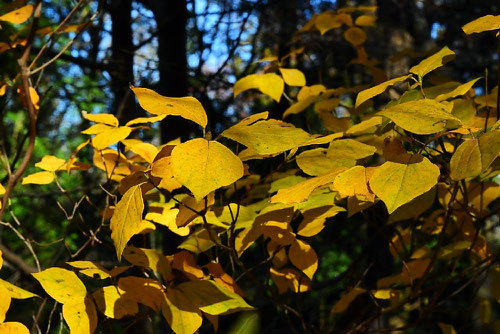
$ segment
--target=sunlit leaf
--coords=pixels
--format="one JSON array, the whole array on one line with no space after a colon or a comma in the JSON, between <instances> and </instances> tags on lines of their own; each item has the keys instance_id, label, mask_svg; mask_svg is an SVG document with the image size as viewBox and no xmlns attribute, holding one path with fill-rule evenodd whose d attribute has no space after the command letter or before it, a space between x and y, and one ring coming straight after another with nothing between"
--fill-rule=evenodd
<instances>
[{"instance_id":1,"label":"sunlit leaf","mask_svg":"<svg viewBox=\"0 0 500 334\"><path fill-rule=\"evenodd\" d=\"M432 71L437 68L442 66L455 58L455 53L446 46L438 52L422 61L417 65L410 68L409 72L417 75L421 77Z\"/></svg>"},{"instance_id":2,"label":"sunlit leaf","mask_svg":"<svg viewBox=\"0 0 500 334\"><path fill-rule=\"evenodd\" d=\"M225 146L215 141L209 141L200 138L191 140L185 143L177 145L171 153L172 171L176 180L191 190L197 201L201 201L202 198L211 192L219 188L233 183L243 176L243 165L240 159Z\"/></svg>"},{"instance_id":3,"label":"sunlit leaf","mask_svg":"<svg viewBox=\"0 0 500 334\"><path fill-rule=\"evenodd\" d=\"M376 169L369 182L371 190L385 203L389 213L393 212L399 207L431 189L437 182L440 171L438 167L430 162L427 158L418 155L414 155L405 163L399 163L388 161Z\"/></svg>"},{"instance_id":4,"label":"sunlit leaf","mask_svg":"<svg viewBox=\"0 0 500 334\"><path fill-rule=\"evenodd\" d=\"M29 175L23 178L22 183L23 184L49 184L53 182L55 178L54 174L53 172L43 171L45 172L40 172Z\"/></svg>"},{"instance_id":5,"label":"sunlit leaf","mask_svg":"<svg viewBox=\"0 0 500 334\"><path fill-rule=\"evenodd\" d=\"M221 135L231 139L253 149L259 154L264 155L280 153L298 146L311 139L310 135L301 129L295 127L291 124L276 120L267 120L249 124L247 123L243 124L239 123L232 127L224 131Z\"/></svg>"},{"instance_id":6,"label":"sunlit leaf","mask_svg":"<svg viewBox=\"0 0 500 334\"><path fill-rule=\"evenodd\" d=\"M304 75L300 70L296 69L279 68L281 74L285 83L290 86L297 86L301 87L306 85L306 80Z\"/></svg>"},{"instance_id":7,"label":"sunlit leaf","mask_svg":"<svg viewBox=\"0 0 500 334\"><path fill-rule=\"evenodd\" d=\"M28 334L30 333L27 327L21 323L17 322L6 322L4 323L0 323L0 333L5 334Z\"/></svg>"},{"instance_id":8,"label":"sunlit leaf","mask_svg":"<svg viewBox=\"0 0 500 334\"><path fill-rule=\"evenodd\" d=\"M467 34L479 33L484 31L495 30L500 29L500 15L495 16L491 15L486 15L468 23L462 27L463 31Z\"/></svg>"},{"instance_id":9,"label":"sunlit leaf","mask_svg":"<svg viewBox=\"0 0 500 334\"><path fill-rule=\"evenodd\" d=\"M403 76L392 79L379 84L371 88L362 91L358 94L356 99L355 106L356 108L366 101L384 92L388 87L400 82L402 82L408 79L412 75L405 75L407 76Z\"/></svg>"},{"instance_id":10,"label":"sunlit leaf","mask_svg":"<svg viewBox=\"0 0 500 334\"><path fill-rule=\"evenodd\" d=\"M200 280L198 281L194 281L181 283L176 288L184 293L185 296L190 300L192 304L196 306L203 312L214 315L228 314L241 311L252 310L253 308L245 302L243 298L236 293L232 292L213 281L207 280Z\"/></svg>"},{"instance_id":11,"label":"sunlit leaf","mask_svg":"<svg viewBox=\"0 0 500 334\"><path fill-rule=\"evenodd\" d=\"M117 118L112 114L108 114L104 113L100 114L91 114L84 111L82 111L82 114L84 118L90 121L103 124L109 125L115 127L119 126L119 122Z\"/></svg>"},{"instance_id":12,"label":"sunlit leaf","mask_svg":"<svg viewBox=\"0 0 500 334\"><path fill-rule=\"evenodd\" d=\"M279 190L278 193L271 198L271 203L282 203L286 204L299 203L304 201L308 199L308 198L315 189L319 187L324 186L333 182L336 175L346 169L345 167L340 167L327 174L315 177L299 183L291 187Z\"/></svg>"},{"instance_id":13,"label":"sunlit leaf","mask_svg":"<svg viewBox=\"0 0 500 334\"><path fill-rule=\"evenodd\" d=\"M263 93L269 96L276 101L279 102L284 89L284 83L283 79L279 76L273 73L269 73L265 74L252 74L244 77L239 80L234 84L233 91L233 96L235 97L244 91L251 89L257 89Z\"/></svg>"},{"instance_id":14,"label":"sunlit leaf","mask_svg":"<svg viewBox=\"0 0 500 334\"><path fill-rule=\"evenodd\" d=\"M95 330L97 326L97 315L95 306L92 300L87 296L84 301L71 303L67 303L63 304L62 311L63 316L70 330L71 334L92 334Z\"/></svg>"},{"instance_id":15,"label":"sunlit leaf","mask_svg":"<svg viewBox=\"0 0 500 334\"><path fill-rule=\"evenodd\" d=\"M42 169L50 172L54 172L58 170L65 164L65 160L49 155L45 155L40 162L36 163L35 162L35 166Z\"/></svg>"},{"instance_id":16,"label":"sunlit leaf","mask_svg":"<svg viewBox=\"0 0 500 334\"><path fill-rule=\"evenodd\" d=\"M461 180L467 178L476 176L487 169L498 155L500 154L500 131L490 131L480 135L479 137L474 138L464 141L457 149L453 155L450 162L450 177L454 180Z\"/></svg>"},{"instance_id":17,"label":"sunlit leaf","mask_svg":"<svg viewBox=\"0 0 500 334\"><path fill-rule=\"evenodd\" d=\"M95 291L92 295L100 312L101 312L108 317L115 319L120 319L126 316L130 316L135 315L139 311L137 302L132 299L128 297L125 291L121 291L115 286L107 286L99 289Z\"/></svg>"},{"instance_id":18,"label":"sunlit leaf","mask_svg":"<svg viewBox=\"0 0 500 334\"><path fill-rule=\"evenodd\" d=\"M422 99L424 100L419 100L407 102L391 106L380 112L379 114L387 117L403 129L416 134L431 134L439 132L445 129L448 121L455 121L460 123L460 120L453 116L443 104L429 99Z\"/></svg>"},{"instance_id":19,"label":"sunlit leaf","mask_svg":"<svg viewBox=\"0 0 500 334\"><path fill-rule=\"evenodd\" d=\"M190 300L185 296L183 292L177 289L168 289L166 295L166 301L162 307L162 313L175 334L194 334L202 324L202 316L199 308L193 305Z\"/></svg>"},{"instance_id":20,"label":"sunlit leaf","mask_svg":"<svg viewBox=\"0 0 500 334\"><path fill-rule=\"evenodd\" d=\"M52 267L38 273L32 273L33 277L39 281L45 291L55 300L62 304L69 303L83 302L87 293L87 291L84 285L74 272L62 268Z\"/></svg>"},{"instance_id":21,"label":"sunlit leaf","mask_svg":"<svg viewBox=\"0 0 500 334\"><path fill-rule=\"evenodd\" d=\"M101 150L122 140L128 137L132 130L131 128L126 126L121 126L123 127L118 127L107 130L98 134L92 138L92 144L96 149Z\"/></svg>"},{"instance_id":22,"label":"sunlit leaf","mask_svg":"<svg viewBox=\"0 0 500 334\"><path fill-rule=\"evenodd\" d=\"M32 14L34 9L33 5L30 4L0 16L0 21L4 21L9 22L15 24L20 24L24 22L30 18Z\"/></svg>"},{"instance_id":23,"label":"sunlit leaf","mask_svg":"<svg viewBox=\"0 0 500 334\"><path fill-rule=\"evenodd\" d=\"M110 222L111 236L114 242L118 259L120 260L124 248L131 237L141 231L142 220L142 216L144 208L144 204L140 185L136 185L128 189L116 206Z\"/></svg>"},{"instance_id":24,"label":"sunlit leaf","mask_svg":"<svg viewBox=\"0 0 500 334\"><path fill-rule=\"evenodd\" d=\"M345 159L356 160L368 157L372 155L376 152L376 148L370 145L364 144L352 139L340 139L332 141L328 149L327 157L331 159Z\"/></svg>"},{"instance_id":25,"label":"sunlit leaf","mask_svg":"<svg viewBox=\"0 0 500 334\"><path fill-rule=\"evenodd\" d=\"M317 269L318 265L318 258L316 253L312 247L308 244L301 240L297 239L291 244L289 251L289 258L292 264L303 272L307 276L312 279Z\"/></svg>"},{"instance_id":26,"label":"sunlit leaf","mask_svg":"<svg viewBox=\"0 0 500 334\"><path fill-rule=\"evenodd\" d=\"M192 121L198 124L203 128L205 128L208 122L206 113L201 103L195 98L190 96L177 98L171 97L166 97L159 94L152 90L144 88L139 88L131 87L136 96L141 107L152 114L157 115L170 115L179 116Z\"/></svg>"}]
</instances>

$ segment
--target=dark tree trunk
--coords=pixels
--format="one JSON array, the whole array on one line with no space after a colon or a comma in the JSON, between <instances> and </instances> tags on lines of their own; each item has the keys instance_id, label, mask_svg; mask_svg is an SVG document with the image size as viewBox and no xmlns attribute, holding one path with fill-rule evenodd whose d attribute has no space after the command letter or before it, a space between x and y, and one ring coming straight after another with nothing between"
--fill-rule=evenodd
<instances>
[{"instance_id":1,"label":"dark tree trunk","mask_svg":"<svg viewBox=\"0 0 500 334\"><path fill-rule=\"evenodd\" d=\"M128 86L134 82L133 69L133 62L134 52L132 36L132 22L131 18L132 0L111 0L109 8L112 21L112 56L111 63L113 69L109 72L111 76L111 86L114 97L114 101L112 107L112 113L116 114L121 123L132 119L138 116L138 112L135 103L135 99Z\"/></svg>"},{"instance_id":2,"label":"dark tree trunk","mask_svg":"<svg viewBox=\"0 0 500 334\"><path fill-rule=\"evenodd\" d=\"M148 2L154 14L158 29L159 80L158 91L161 94L170 97L182 97L188 95L187 52L186 46L187 42L186 23L187 25L188 14L185 0L176 0L162 1L152 0ZM186 139L189 134L197 128L194 124L179 117L169 117L161 123L161 139L163 143L179 137Z\"/></svg>"}]
</instances>

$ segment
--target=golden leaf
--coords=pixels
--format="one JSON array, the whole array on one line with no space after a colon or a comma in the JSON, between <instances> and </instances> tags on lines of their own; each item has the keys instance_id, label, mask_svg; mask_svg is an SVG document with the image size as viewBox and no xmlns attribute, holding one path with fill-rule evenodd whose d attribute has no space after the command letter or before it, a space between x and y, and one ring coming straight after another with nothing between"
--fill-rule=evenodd
<instances>
[{"instance_id":1,"label":"golden leaf","mask_svg":"<svg viewBox=\"0 0 500 334\"><path fill-rule=\"evenodd\" d=\"M423 76L437 68L442 66L455 58L455 53L446 46L438 52L422 61L417 65L410 68L409 72L417 75L422 78Z\"/></svg>"},{"instance_id":2,"label":"golden leaf","mask_svg":"<svg viewBox=\"0 0 500 334\"><path fill-rule=\"evenodd\" d=\"M25 184L49 184L53 182L55 178L54 173L52 172L45 171L43 172L38 172L27 176L23 178L22 182L23 186Z\"/></svg>"},{"instance_id":3,"label":"golden leaf","mask_svg":"<svg viewBox=\"0 0 500 334\"><path fill-rule=\"evenodd\" d=\"M39 281L45 291L55 300L62 304L69 303L83 302L86 296L87 291L84 285L74 272L62 268L52 267L38 273L32 273L33 277Z\"/></svg>"},{"instance_id":4,"label":"golden leaf","mask_svg":"<svg viewBox=\"0 0 500 334\"><path fill-rule=\"evenodd\" d=\"M206 113L201 103L195 98L190 96L177 98L163 96L149 89L131 87L136 96L141 107L152 114L157 115L170 115L179 116L192 121L198 124L203 128L205 128L208 122Z\"/></svg>"},{"instance_id":5,"label":"golden leaf","mask_svg":"<svg viewBox=\"0 0 500 334\"><path fill-rule=\"evenodd\" d=\"M198 201L211 192L221 187L229 185L235 182L243 176L243 165L241 161L233 152L223 145L215 141L209 141L199 138L178 145L174 148L171 155L172 171L175 179L190 190Z\"/></svg>"},{"instance_id":6,"label":"golden leaf","mask_svg":"<svg viewBox=\"0 0 500 334\"><path fill-rule=\"evenodd\" d=\"M296 69L279 68L279 70L282 76L285 83L290 86L296 86L301 87L306 85L306 80L304 75L300 70Z\"/></svg>"},{"instance_id":7,"label":"golden leaf","mask_svg":"<svg viewBox=\"0 0 500 334\"><path fill-rule=\"evenodd\" d=\"M111 236L114 242L118 258L120 261L123 250L129 239L134 235L138 233L142 230L142 217L144 206L142 192L139 184L128 189L116 206L110 222Z\"/></svg>"},{"instance_id":8,"label":"golden leaf","mask_svg":"<svg viewBox=\"0 0 500 334\"><path fill-rule=\"evenodd\" d=\"M439 132L446 129L448 121L454 121L461 123L459 119L452 115L444 105L433 100L427 99L419 100L407 102L391 106L379 112L380 115L385 116L392 120L397 125L410 132L417 134L431 134Z\"/></svg>"},{"instance_id":9,"label":"golden leaf","mask_svg":"<svg viewBox=\"0 0 500 334\"><path fill-rule=\"evenodd\" d=\"M434 165L426 158L419 155L414 155L409 158L407 163L399 163L388 161L376 169L369 182L371 190L386 204L389 213L393 212L399 207L431 189L437 182L440 172L438 166Z\"/></svg>"},{"instance_id":10,"label":"golden leaf","mask_svg":"<svg viewBox=\"0 0 500 334\"><path fill-rule=\"evenodd\" d=\"M495 30L500 29L500 15L495 16L491 15L486 15L468 23L461 28L467 34L479 33L484 31Z\"/></svg>"},{"instance_id":11,"label":"golden leaf","mask_svg":"<svg viewBox=\"0 0 500 334\"><path fill-rule=\"evenodd\" d=\"M34 9L33 5L27 5L20 8L0 16L0 21L4 21L9 22L15 24L20 24L24 22L30 18L32 14Z\"/></svg>"},{"instance_id":12,"label":"golden leaf","mask_svg":"<svg viewBox=\"0 0 500 334\"><path fill-rule=\"evenodd\" d=\"M400 82L402 82L406 80L412 76L410 75L405 75L407 76L403 76L392 79L379 84L371 88L362 91L358 94L356 99L355 106L356 108L366 101L384 92L388 87Z\"/></svg>"},{"instance_id":13,"label":"golden leaf","mask_svg":"<svg viewBox=\"0 0 500 334\"><path fill-rule=\"evenodd\" d=\"M244 91L251 89L257 89L263 93L269 96L276 101L279 102L284 89L284 82L282 78L277 75L273 73L269 73L265 74L252 74L244 77L239 80L234 84L233 91L233 96L235 97Z\"/></svg>"}]
</instances>

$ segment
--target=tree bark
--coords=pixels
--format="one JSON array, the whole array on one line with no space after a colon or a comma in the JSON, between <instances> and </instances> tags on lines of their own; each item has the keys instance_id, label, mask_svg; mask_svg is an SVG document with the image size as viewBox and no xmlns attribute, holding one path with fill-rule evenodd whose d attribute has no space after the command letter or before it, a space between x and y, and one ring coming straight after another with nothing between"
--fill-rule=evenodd
<instances>
[{"instance_id":1,"label":"tree bark","mask_svg":"<svg viewBox=\"0 0 500 334\"><path fill-rule=\"evenodd\" d=\"M112 50L111 69L110 73L111 79L111 87L114 97L112 108L113 113L117 116L121 124L139 116L134 97L128 86L134 82L133 67L134 50L133 46L132 23L131 15L132 5L132 0L111 0L109 8L112 21Z\"/></svg>"}]
</instances>

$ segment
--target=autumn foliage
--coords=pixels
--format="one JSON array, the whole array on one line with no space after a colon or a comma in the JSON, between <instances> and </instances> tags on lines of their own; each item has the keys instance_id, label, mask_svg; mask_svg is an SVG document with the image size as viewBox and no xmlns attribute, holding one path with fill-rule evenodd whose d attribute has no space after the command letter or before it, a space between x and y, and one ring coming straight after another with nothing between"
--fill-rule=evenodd
<instances>
[{"instance_id":1,"label":"autumn foliage","mask_svg":"<svg viewBox=\"0 0 500 334\"><path fill-rule=\"evenodd\" d=\"M281 58L269 55L262 59L262 69L235 82L233 89L235 99L263 97L271 102L287 100L288 106L281 120L270 118L268 112L252 114L215 136L206 130L209 119L201 103L195 97L165 97L148 88L130 87L140 106L150 115L121 124L115 115L81 112L92 125L81 133L89 137L66 159L48 155L33 163L40 171L26 176L23 165L9 172L6 184L0 186L2 225L15 230L16 224L8 213L12 191L30 185L49 185L66 194L58 180L63 174L88 173L98 174L102 181L98 210L103 220L89 234L88 245L108 243L117 255L112 259L74 259L33 273L39 289L36 295L0 279L0 333L27 333L32 320L9 321L11 299L32 299L35 306L42 300L55 300L71 333L107 332L100 323L116 321L126 333L128 324L148 316L167 324L174 333L189 334L212 325L214 331L228 314L244 312L250 317L240 333L250 332L252 315L259 312L258 295L268 299L293 332L376 332L384 318L386 331L426 327L422 330L455 333L452 324L444 323L437 314L471 282L490 291L489 296L470 301L484 326L498 329L494 316L500 300L500 270L497 245L490 245L488 229L498 215L500 132L497 86L477 96L474 90L485 78L479 78L463 83L432 77L434 72L453 60L456 54L447 46L426 56L401 77L380 80L380 70L363 47L376 20L373 7L355 7L315 15L294 36L299 40L305 34L325 34L338 29L357 54L351 62L366 67L373 75L371 84L333 88L309 81L299 69L284 67L284 59L308 52L304 46ZM329 285L340 284L343 291L314 318L303 314L301 299L318 300L316 275L323 258L314 246L321 235L328 249L327 225L345 227L340 221L359 225L350 227L383 239L392 261L384 276L374 277L363 261L354 262ZM142 140L140 134L162 121L167 123L172 116L181 117L198 125L198 136L183 142L176 140L158 146ZM29 47L15 84L2 83L0 92L16 88L32 123L36 125L38 96L30 80ZM133 241L167 230L183 239L175 252L166 254L158 249L140 247ZM500 30L500 17L484 16L462 27L466 34ZM37 12L29 5L0 16L0 21L21 25ZM304 128L291 123L306 111L313 112L318 123ZM395 84L405 93L387 102L380 97ZM3 51L12 53L17 45L31 45L35 32L24 40L16 40ZM86 161L81 152L92 152L91 161ZM79 214L77 204L69 216ZM25 157L30 160L29 145Z\"/></svg>"}]
</instances>

